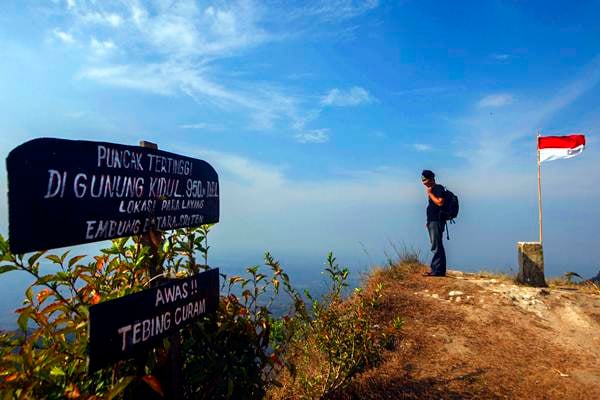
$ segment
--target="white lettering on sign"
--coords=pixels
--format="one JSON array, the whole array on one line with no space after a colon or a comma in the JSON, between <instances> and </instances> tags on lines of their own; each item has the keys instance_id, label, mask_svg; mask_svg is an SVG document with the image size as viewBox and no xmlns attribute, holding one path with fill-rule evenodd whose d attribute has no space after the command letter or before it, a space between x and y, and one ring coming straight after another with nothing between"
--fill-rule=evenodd
<instances>
[{"instance_id":1,"label":"white lettering on sign","mask_svg":"<svg viewBox=\"0 0 600 400\"><path fill-rule=\"evenodd\" d=\"M98 145L97 150L97 167L119 168L130 169L141 171L143 170L141 159L142 159L142 153L135 152L128 149L118 149L107 147L103 145Z\"/></svg>"},{"instance_id":2,"label":"white lettering on sign","mask_svg":"<svg viewBox=\"0 0 600 400\"><path fill-rule=\"evenodd\" d=\"M73 188L76 198L80 198L84 197L87 191L87 187L84 182L87 180L87 175L83 173L78 173L75 178L74 181Z\"/></svg>"},{"instance_id":3,"label":"white lettering on sign","mask_svg":"<svg viewBox=\"0 0 600 400\"><path fill-rule=\"evenodd\" d=\"M207 197L219 197L218 182L214 182L208 181L207 184Z\"/></svg>"},{"instance_id":4,"label":"white lettering on sign","mask_svg":"<svg viewBox=\"0 0 600 400\"><path fill-rule=\"evenodd\" d=\"M188 226L192 226L201 225L204 220L204 216L200 214L194 214L192 215L184 214L179 216L175 215L156 216L154 221L157 229L162 230L176 229L181 227Z\"/></svg>"},{"instance_id":5,"label":"white lettering on sign","mask_svg":"<svg viewBox=\"0 0 600 400\"><path fill-rule=\"evenodd\" d=\"M100 240L113 237L136 235L140 233L141 223L140 219L134 219L132 220L98 220L100 221L92 220L86 221L86 240Z\"/></svg>"},{"instance_id":6,"label":"white lettering on sign","mask_svg":"<svg viewBox=\"0 0 600 400\"><path fill-rule=\"evenodd\" d=\"M196 180L188 179L186 183L186 196L188 197L199 198L204 197L206 193L206 189L203 188L201 180Z\"/></svg>"},{"instance_id":7,"label":"white lettering on sign","mask_svg":"<svg viewBox=\"0 0 600 400\"><path fill-rule=\"evenodd\" d=\"M176 326L178 326L182 323L188 320L196 317L204 313L206 308L205 305L205 299L199 299L201 300L194 301L179 307L175 309L174 317L174 321Z\"/></svg>"},{"instance_id":8,"label":"white lettering on sign","mask_svg":"<svg viewBox=\"0 0 600 400\"><path fill-rule=\"evenodd\" d=\"M161 203L161 211L175 211L180 210L180 200L178 199L171 199L173 200L166 199L168 200L163 200Z\"/></svg>"},{"instance_id":9,"label":"white lettering on sign","mask_svg":"<svg viewBox=\"0 0 600 400\"><path fill-rule=\"evenodd\" d=\"M176 308L173 314L169 310L163 313L134 323L123 326L117 329L117 333L120 335L121 351L127 351L131 346L145 342L154 337L168 332L174 322L174 326L179 326L188 321L192 320L206 312L206 301L203 297L202 299L195 299Z\"/></svg>"},{"instance_id":10,"label":"white lettering on sign","mask_svg":"<svg viewBox=\"0 0 600 400\"><path fill-rule=\"evenodd\" d=\"M183 197L179 192L179 180L174 178L154 177L150 177L149 196L153 198L164 197Z\"/></svg>"},{"instance_id":11,"label":"white lettering on sign","mask_svg":"<svg viewBox=\"0 0 600 400\"><path fill-rule=\"evenodd\" d=\"M155 306L171 303L188 297L188 284L189 283L185 282L180 285L176 285L165 288L159 289L157 291L155 302Z\"/></svg>"},{"instance_id":12,"label":"white lettering on sign","mask_svg":"<svg viewBox=\"0 0 600 400\"><path fill-rule=\"evenodd\" d=\"M164 313L145 320L124 326L118 329L117 331L121 336L121 344L122 342L121 350L125 351L130 344L135 344L147 341L151 338L160 334L170 329L171 325L171 313L167 311Z\"/></svg>"},{"instance_id":13,"label":"white lettering on sign","mask_svg":"<svg viewBox=\"0 0 600 400\"><path fill-rule=\"evenodd\" d=\"M155 210L156 204L156 200L130 200L126 202L122 200L119 205L118 211L122 213L127 213L152 212Z\"/></svg>"},{"instance_id":14,"label":"white lettering on sign","mask_svg":"<svg viewBox=\"0 0 600 400\"><path fill-rule=\"evenodd\" d=\"M60 192L60 198L63 198L64 194L67 177L67 172L63 172L62 175L59 171L52 169L47 170L49 174L48 185L48 189L46 194L44 197L45 199L50 198L56 197Z\"/></svg>"},{"instance_id":15,"label":"white lettering on sign","mask_svg":"<svg viewBox=\"0 0 600 400\"><path fill-rule=\"evenodd\" d=\"M169 157L162 156L153 154L147 154L149 161L149 170L158 173L170 173L178 175L183 175L188 176L192 174L192 162L188 160L181 160Z\"/></svg>"},{"instance_id":16,"label":"white lettering on sign","mask_svg":"<svg viewBox=\"0 0 600 400\"><path fill-rule=\"evenodd\" d=\"M72 185L73 194L79 199L87 197L98 198L140 198L145 197L145 178L140 176L128 176L104 174L95 174L77 173L71 183L67 172L49 169L48 174L47 189L44 198L64 197L67 184ZM206 197L219 197L218 182L208 181L204 183L200 180L187 179L185 190L180 185L181 181L177 178L154 177L150 176L146 197L153 199L161 198L172 202L169 204L161 203L165 210L176 210L188 208L193 209L203 208L205 202L198 199ZM181 202L172 200L184 197L181 190L184 190L185 197L191 198Z\"/></svg>"},{"instance_id":17,"label":"white lettering on sign","mask_svg":"<svg viewBox=\"0 0 600 400\"><path fill-rule=\"evenodd\" d=\"M186 200L183 200L181 204L181 209L202 209L204 206L204 200L190 199Z\"/></svg>"},{"instance_id":18,"label":"white lettering on sign","mask_svg":"<svg viewBox=\"0 0 600 400\"><path fill-rule=\"evenodd\" d=\"M100 176L92 175L89 184L90 195L94 198L110 198L114 197L118 198L129 197L135 197L139 198L143 197L144 191L144 177L114 176L101 174ZM85 179L81 179L78 183L86 185L88 180L87 177Z\"/></svg>"},{"instance_id":19,"label":"white lettering on sign","mask_svg":"<svg viewBox=\"0 0 600 400\"><path fill-rule=\"evenodd\" d=\"M202 209L204 206L204 200L192 199L183 200L177 199L167 199L161 201L161 211L176 211L188 209Z\"/></svg>"},{"instance_id":20,"label":"white lettering on sign","mask_svg":"<svg viewBox=\"0 0 600 400\"><path fill-rule=\"evenodd\" d=\"M218 202L219 192L218 181L212 170L204 171L201 176L192 176L193 160L147 153L143 150L137 151L133 148L121 148L116 145L95 143L87 162L72 160L56 160L57 164L42 168L39 186L35 188L35 200L46 201L47 210L54 210L57 201L66 201L60 212L66 209L75 217L67 223L70 233L78 232L77 240L94 241L141 234L151 229L168 230L201 225L218 214ZM75 223L79 225L74 229L70 229ZM131 332L137 337L139 332ZM66 163L70 169L62 165Z\"/></svg>"}]
</instances>

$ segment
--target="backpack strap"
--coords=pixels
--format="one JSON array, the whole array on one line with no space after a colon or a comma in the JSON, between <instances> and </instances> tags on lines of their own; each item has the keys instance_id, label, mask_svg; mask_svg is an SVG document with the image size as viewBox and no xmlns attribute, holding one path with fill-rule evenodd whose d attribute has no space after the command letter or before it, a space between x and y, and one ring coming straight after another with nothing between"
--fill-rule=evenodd
<instances>
[{"instance_id":1,"label":"backpack strap","mask_svg":"<svg viewBox=\"0 0 600 400\"><path fill-rule=\"evenodd\" d=\"M448 224L446 219L445 223L445 227L447 236L447 240L450 240L449 233Z\"/></svg>"}]
</instances>

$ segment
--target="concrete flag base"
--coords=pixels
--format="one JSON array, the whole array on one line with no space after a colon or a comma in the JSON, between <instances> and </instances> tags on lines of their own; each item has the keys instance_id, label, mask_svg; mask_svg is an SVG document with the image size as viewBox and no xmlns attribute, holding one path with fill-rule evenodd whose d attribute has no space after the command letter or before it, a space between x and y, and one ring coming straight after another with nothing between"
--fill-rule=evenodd
<instances>
[{"instance_id":1,"label":"concrete flag base","mask_svg":"<svg viewBox=\"0 0 600 400\"><path fill-rule=\"evenodd\" d=\"M519 269L517 277L518 282L529 286L540 287L547 287L544 275L544 264L542 243L538 242L517 242L518 261Z\"/></svg>"}]
</instances>

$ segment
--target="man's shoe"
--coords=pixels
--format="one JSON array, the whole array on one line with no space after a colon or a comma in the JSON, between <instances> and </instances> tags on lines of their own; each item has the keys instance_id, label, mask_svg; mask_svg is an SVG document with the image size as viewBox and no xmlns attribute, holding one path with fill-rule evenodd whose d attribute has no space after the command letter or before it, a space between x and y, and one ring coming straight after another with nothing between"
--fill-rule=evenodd
<instances>
[{"instance_id":1,"label":"man's shoe","mask_svg":"<svg viewBox=\"0 0 600 400\"><path fill-rule=\"evenodd\" d=\"M421 276L428 277L444 277L447 275L443 274L435 274L431 272L425 272L421 274L423 275Z\"/></svg>"}]
</instances>

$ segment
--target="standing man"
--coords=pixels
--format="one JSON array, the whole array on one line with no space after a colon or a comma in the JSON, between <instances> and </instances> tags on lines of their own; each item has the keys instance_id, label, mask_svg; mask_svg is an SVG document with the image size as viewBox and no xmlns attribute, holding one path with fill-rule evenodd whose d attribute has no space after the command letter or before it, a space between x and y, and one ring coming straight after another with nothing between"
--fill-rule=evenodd
<instances>
[{"instance_id":1,"label":"standing man","mask_svg":"<svg viewBox=\"0 0 600 400\"><path fill-rule=\"evenodd\" d=\"M445 250L443 246L443 234L445 226L445 220L440 216L444 202L444 194L445 190L442 185L436 184L435 175L431 170L423 170L421 179L426 188L426 192L428 197L427 216L427 222L426 226L428 230L431 244L431 250L434 254L430 265L431 271L422 274L425 276L445 276L446 272L446 257Z\"/></svg>"}]
</instances>

